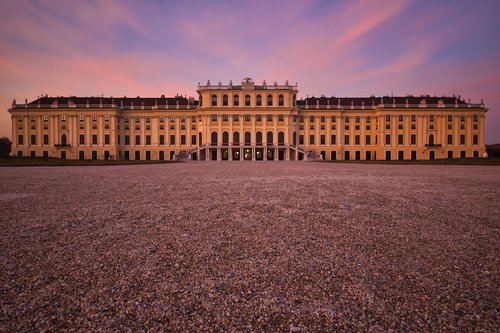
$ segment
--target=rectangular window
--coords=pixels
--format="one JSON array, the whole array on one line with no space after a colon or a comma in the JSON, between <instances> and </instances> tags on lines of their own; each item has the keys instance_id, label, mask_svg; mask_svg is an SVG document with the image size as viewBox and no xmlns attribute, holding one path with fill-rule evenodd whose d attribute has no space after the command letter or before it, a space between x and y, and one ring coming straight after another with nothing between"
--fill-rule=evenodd
<instances>
[{"instance_id":1,"label":"rectangular window","mask_svg":"<svg viewBox=\"0 0 500 333\"><path fill-rule=\"evenodd\" d=\"M387 122L386 126L386 130L390 130L391 127L389 122L388 124Z\"/></svg>"},{"instance_id":2,"label":"rectangular window","mask_svg":"<svg viewBox=\"0 0 500 333\"><path fill-rule=\"evenodd\" d=\"M216 114L212 114L211 117L211 121L217 121L217 115Z\"/></svg>"},{"instance_id":3,"label":"rectangular window","mask_svg":"<svg viewBox=\"0 0 500 333\"><path fill-rule=\"evenodd\" d=\"M473 144L476 145L478 144L478 136L479 135L475 134L473 136Z\"/></svg>"},{"instance_id":4,"label":"rectangular window","mask_svg":"<svg viewBox=\"0 0 500 333\"><path fill-rule=\"evenodd\" d=\"M331 135L331 144L336 144L336 135L334 134L335 135Z\"/></svg>"},{"instance_id":5,"label":"rectangular window","mask_svg":"<svg viewBox=\"0 0 500 333\"><path fill-rule=\"evenodd\" d=\"M320 142L323 146L325 143L325 135L321 135L320 138Z\"/></svg>"},{"instance_id":6,"label":"rectangular window","mask_svg":"<svg viewBox=\"0 0 500 333\"><path fill-rule=\"evenodd\" d=\"M196 145L196 135L192 135L191 138L191 143L192 145Z\"/></svg>"},{"instance_id":7,"label":"rectangular window","mask_svg":"<svg viewBox=\"0 0 500 333\"><path fill-rule=\"evenodd\" d=\"M262 120L262 115L261 114L257 114L256 116L256 120L257 122L261 122Z\"/></svg>"},{"instance_id":8,"label":"rectangular window","mask_svg":"<svg viewBox=\"0 0 500 333\"><path fill-rule=\"evenodd\" d=\"M160 135L159 138L159 143L160 145L164 145L165 143L165 137L164 135Z\"/></svg>"},{"instance_id":9,"label":"rectangular window","mask_svg":"<svg viewBox=\"0 0 500 333\"><path fill-rule=\"evenodd\" d=\"M398 137L398 143L399 145L403 145L404 143L404 138L403 134L399 134Z\"/></svg>"},{"instance_id":10,"label":"rectangular window","mask_svg":"<svg viewBox=\"0 0 500 333\"><path fill-rule=\"evenodd\" d=\"M181 145L185 145L186 143L186 136L185 135L181 135Z\"/></svg>"},{"instance_id":11,"label":"rectangular window","mask_svg":"<svg viewBox=\"0 0 500 333\"><path fill-rule=\"evenodd\" d=\"M411 124L411 129L414 130L416 129L416 124Z\"/></svg>"},{"instance_id":12,"label":"rectangular window","mask_svg":"<svg viewBox=\"0 0 500 333\"><path fill-rule=\"evenodd\" d=\"M278 117L278 121L280 122L284 121L284 115L283 114L279 114Z\"/></svg>"},{"instance_id":13,"label":"rectangular window","mask_svg":"<svg viewBox=\"0 0 500 333\"><path fill-rule=\"evenodd\" d=\"M448 130L452 130L452 124L448 124L447 126Z\"/></svg>"},{"instance_id":14,"label":"rectangular window","mask_svg":"<svg viewBox=\"0 0 500 333\"><path fill-rule=\"evenodd\" d=\"M473 116L473 121L476 122L478 121L478 115L476 114L474 115Z\"/></svg>"},{"instance_id":15,"label":"rectangular window","mask_svg":"<svg viewBox=\"0 0 500 333\"><path fill-rule=\"evenodd\" d=\"M228 115L227 114L223 114L222 117L222 121L227 122L228 120Z\"/></svg>"},{"instance_id":16,"label":"rectangular window","mask_svg":"<svg viewBox=\"0 0 500 333\"><path fill-rule=\"evenodd\" d=\"M366 145L370 145L371 143L371 137L370 135L366 135L365 139Z\"/></svg>"},{"instance_id":17,"label":"rectangular window","mask_svg":"<svg viewBox=\"0 0 500 333\"><path fill-rule=\"evenodd\" d=\"M314 141L315 139L314 135L310 135L309 142L309 144L314 145Z\"/></svg>"},{"instance_id":18,"label":"rectangular window","mask_svg":"<svg viewBox=\"0 0 500 333\"><path fill-rule=\"evenodd\" d=\"M36 145L36 135L31 135L31 145Z\"/></svg>"},{"instance_id":19,"label":"rectangular window","mask_svg":"<svg viewBox=\"0 0 500 333\"><path fill-rule=\"evenodd\" d=\"M385 118L385 119L388 123L389 121L390 123L391 117L390 115L386 115Z\"/></svg>"},{"instance_id":20,"label":"rectangular window","mask_svg":"<svg viewBox=\"0 0 500 333\"><path fill-rule=\"evenodd\" d=\"M349 116L345 116L344 118L344 122L347 123L349 123L350 119Z\"/></svg>"},{"instance_id":21,"label":"rectangular window","mask_svg":"<svg viewBox=\"0 0 500 333\"><path fill-rule=\"evenodd\" d=\"M355 135L355 145L359 145L360 143L360 135Z\"/></svg>"},{"instance_id":22,"label":"rectangular window","mask_svg":"<svg viewBox=\"0 0 500 333\"><path fill-rule=\"evenodd\" d=\"M84 134L80 134L79 137L79 143L80 145L84 145L85 143L85 136Z\"/></svg>"},{"instance_id":23,"label":"rectangular window","mask_svg":"<svg viewBox=\"0 0 500 333\"><path fill-rule=\"evenodd\" d=\"M169 120L170 122L174 122L175 121L175 117L173 116L169 116Z\"/></svg>"},{"instance_id":24,"label":"rectangular window","mask_svg":"<svg viewBox=\"0 0 500 333\"><path fill-rule=\"evenodd\" d=\"M371 116L366 116L365 119L366 123L370 123L371 121Z\"/></svg>"},{"instance_id":25,"label":"rectangular window","mask_svg":"<svg viewBox=\"0 0 500 333\"><path fill-rule=\"evenodd\" d=\"M233 121L235 122L239 122L239 115L238 114L234 114L233 117Z\"/></svg>"},{"instance_id":26,"label":"rectangular window","mask_svg":"<svg viewBox=\"0 0 500 333\"><path fill-rule=\"evenodd\" d=\"M465 122L465 116L464 115L460 115L460 120L461 122Z\"/></svg>"},{"instance_id":27,"label":"rectangular window","mask_svg":"<svg viewBox=\"0 0 500 333\"><path fill-rule=\"evenodd\" d=\"M462 134L460 136L460 145L465 145L465 140L466 142L465 137L465 136L466 135Z\"/></svg>"},{"instance_id":28,"label":"rectangular window","mask_svg":"<svg viewBox=\"0 0 500 333\"><path fill-rule=\"evenodd\" d=\"M417 135L413 134L411 136L411 144L414 145L416 144L416 136Z\"/></svg>"},{"instance_id":29,"label":"rectangular window","mask_svg":"<svg viewBox=\"0 0 500 333\"><path fill-rule=\"evenodd\" d=\"M97 121L97 115L92 115L92 121Z\"/></svg>"},{"instance_id":30,"label":"rectangular window","mask_svg":"<svg viewBox=\"0 0 500 333\"><path fill-rule=\"evenodd\" d=\"M61 121L64 122L66 121L66 115L61 115Z\"/></svg>"},{"instance_id":31,"label":"rectangular window","mask_svg":"<svg viewBox=\"0 0 500 333\"><path fill-rule=\"evenodd\" d=\"M165 120L165 117L164 116L160 116L159 119L159 120L162 124Z\"/></svg>"},{"instance_id":32,"label":"rectangular window","mask_svg":"<svg viewBox=\"0 0 500 333\"><path fill-rule=\"evenodd\" d=\"M324 123L325 121L325 116L321 116L320 118L320 122Z\"/></svg>"},{"instance_id":33,"label":"rectangular window","mask_svg":"<svg viewBox=\"0 0 500 333\"><path fill-rule=\"evenodd\" d=\"M105 134L105 144L108 145L110 144L110 136L109 134Z\"/></svg>"},{"instance_id":34,"label":"rectangular window","mask_svg":"<svg viewBox=\"0 0 500 333\"><path fill-rule=\"evenodd\" d=\"M151 145L151 135L146 135L146 145Z\"/></svg>"},{"instance_id":35,"label":"rectangular window","mask_svg":"<svg viewBox=\"0 0 500 333\"><path fill-rule=\"evenodd\" d=\"M175 144L175 135L170 135L170 144L173 145Z\"/></svg>"},{"instance_id":36,"label":"rectangular window","mask_svg":"<svg viewBox=\"0 0 500 333\"><path fill-rule=\"evenodd\" d=\"M299 116L299 122L304 122L304 116Z\"/></svg>"},{"instance_id":37,"label":"rectangular window","mask_svg":"<svg viewBox=\"0 0 500 333\"><path fill-rule=\"evenodd\" d=\"M129 135L125 135L125 145L130 145L130 136Z\"/></svg>"},{"instance_id":38,"label":"rectangular window","mask_svg":"<svg viewBox=\"0 0 500 333\"><path fill-rule=\"evenodd\" d=\"M105 121L109 121L110 120L110 116L109 115L105 115L104 118Z\"/></svg>"},{"instance_id":39,"label":"rectangular window","mask_svg":"<svg viewBox=\"0 0 500 333\"><path fill-rule=\"evenodd\" d=\"M434 122L434 115L430 115L429 117L429 121L432 122Z\"/></svg>"},{"instance_id":40,"label":"rectangular window","mask_svg":"<svg viewBox=\"0 0 500 333\"><path fill-rule=\"evenodd\" d=\"M453 118L453 116L452 115L448 115L447 118L448 122L452 122Z\"/></svg>"},{"instance_id":41,"label":"rectangular window","mask_svg":"<svg viewBox=\"0 0 500 333\"><path fill-rule=\"evenodd\" d=\"M336 116L331 116L331 122L336 122Z\"/></svg>"},{"instance_id":42,"label":"rectangular window","mask_svg":"<svg viewBox=\"0 0 500 333\"><path fill-rule=\"evenodd\" d=\"M453 135L449 134L447 137L447 143L448 145L452 145L453 143Z\"/></svg>"},{"instance_id":43,"label":"rectangular window","mask_svg":"<svg viewBox=\"0 0 500 333\"><path fill-rule=\"evenodd\" d=\"M310 122L314 122L314 116L310 116L309 119Z\"/></svg>"},{"instance_id":44,"label":"rectangular window","mask_svg":"<svg viewBox=\"0 0 500 333\"><path fill-rule=\"evenodd\" d=\"M403 115L398 115L398 121L401 122L403 121L404 117Z\"/></svg>"},{"instance_id":45,"label":"rectangular window","mask_svg":"<svg viewBox=\"0 0 500 333\"><path fill-rule=\"evenodd\" d=\"M270 114L267 115L267 120L268 122L272 122L273 118L274 117Z\"/></svg>"},{"instance_id":46,"label":"rectangular window","mask_svg":"<svg viewBox=\"0 0 500 333\"><path fill-rule=\"evenodd\" d=\"M399 130L403 130L403 124L398 124L398 128Z\"/></svg>"},{"instance_id":47,"label":"rectangular window","mask_svg":"<svg viewBox=\"0 0 500 333\"><path fill-rule=\"evenodd\" d=\"M48 115L43 115L42 118L43 118L43 122L48 122Z\"/></svg>"},{"instance_id":48,"label":"rectangular window","mask_svg":"<svg viewBox=\"0 0 500 333\"><path fill-rule=\"evenodd\" d=\"M135 138L135 145L140 145L141 143L141 139L140 135L136 135Z\"/></svg>"},{"instance_id":49,"label":"rectangular window","mask_svg":"<svg viewBox=\"0 0 500 333\"><path fill-rule=\"evenodd\" d=\"M344 143L345 145L349 145L350 144L349 141L349 135L345 135L344 139Z\"/></svg>"},{"instance_id":50,"label":"rectangular window","mask_svg":"<svg viewBox=\"0 0 500 333\"><path fill-rule=\"evenodd\" d=\"M358 123L360 122L360 116L356 116L355 118L355 122Z\"/></svg>"},{"instance_id":51,"label":"rectangular window","mask_svg":"<svg viewBox=\"0 0 500 333\"><path fill-rule=\"evenodd\" d=\"M386 134L385 139L385 143L386 145L390 145L391 143L391 136L390 134Z\"/></svg>"},{"instance_id":52,"label":"rectangular window","mask_svg":"<svg viewBox=\"0 0 500 333\"><path fill-rule=\"evenodd\" d=\"M244 116L244 120L248 122L249 122L251 117L250 116L249 114L245 114Z\"/></svg>"},{"instance_id":53,"label":"rectangular window","mask_svg":"<svg viewBox=\"0 0 500 333\"><path fill-rule=\"evenodd\" d=\"M416 115L411 115L411 121L414 122L416 121Z\"/></svg>"},{"instance_id":54,"label":"rectangular window","mask_svg":"<svg viewBox=\"0 0 500 333\"><path fill-rule=\"evenodd\" d=\"M304 135L299 135L299 144L303 145L304 143Z\"/></svg>"},{"instance_id":55,"label":"rectangular window","mask_svg":"<svg viewBox=\"0 0 500 333\"><path fill-rule=\"evenodd\" d=\"M48 145L49 143L49 136L46 134L44 134L43 137L43 143L44 145Z\"/></svg>"},{"instance_id":56,"label":"rectangular window","mask_svg":"<svg viewBox=\"0 0 500 333\"><path fill-rule=\"evenodd\" d=\"M97 136L98 135L94 134L92 136L92 144L95 145L97 144Z\"/></svg>"}]
</instances>

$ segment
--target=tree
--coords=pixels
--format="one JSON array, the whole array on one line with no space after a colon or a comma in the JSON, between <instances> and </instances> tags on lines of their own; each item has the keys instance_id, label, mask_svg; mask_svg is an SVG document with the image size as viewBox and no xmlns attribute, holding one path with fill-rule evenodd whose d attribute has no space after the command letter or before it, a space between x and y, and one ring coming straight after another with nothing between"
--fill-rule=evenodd
<instances>
[{"instance_id":1,"label":"tree","mask_svg":"<svg viewBox=\"0 0 500 333\"><path fill-rule=\"evenodd\" d=\"M10 139L7 137L1 137L0 140L0 157L3 158L8 157L11 151L11 147L12 143Z\"/></svg>"}]
</instances>

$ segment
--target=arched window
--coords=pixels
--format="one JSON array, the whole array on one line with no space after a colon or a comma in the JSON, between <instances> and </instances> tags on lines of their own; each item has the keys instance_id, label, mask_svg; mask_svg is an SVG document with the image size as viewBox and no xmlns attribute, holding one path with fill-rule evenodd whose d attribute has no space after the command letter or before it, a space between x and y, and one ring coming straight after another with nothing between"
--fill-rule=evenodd
<instances>
[{"instance_id":1,"label":"arched window","mask_svg":"<svg viewBox=\"0 0 500 333\"><path fill-rule=\"evenodd\" d=\"M233 106L239 106L239 95L234 95L233 98Z\"/></svg>"},{"instance_id":2,"label":"arched window","mask_svg":"<svg viewBox=\"0 0 500 333\"><path fill-rule=\"evenodd\" d=\"M296 145L297 139L297 137L296 132L293 132L293 145Z\"/></svg>"},{"instance_id":3,"label":"arched window","mask_svg":"<svg viewBox=\"0 0 500 333\"><path fill-rule=\"evenodd\" d=\"M67 144L67 138L66 134L62 134L61 137L61 145L64 146Z\"/></svg>"},{"instance_id":4,"label":"arched window","mask_svg":"<svg viewBox=\"0 0 500 333\"><path fill-rule=\"evenodd\" d=\"M267 106L273 106L273 96L269 94L268 96L267 94Z\"/></svg>"},{"instance_id":5,"label":"arched window","mask_svg":"<svg viewBox=\"0 0 500 333\"><path fill-rule=\"evenodd\" d=\"M246 133L245 131L245 145L250 145L251 143L251 133L247 131Z\"/></svg>"},{"instance_id":6,"label":"arched window","mask_svg":"<svg viewBox=\"0 0 500 333\"><path fill-rule=\"evenodd\" d=\"M199 132L198 138L199 140L199 144L201 147L202 143L202 132Z\"/></svg>"},{"instance_id":7,"label":"arched window","mask_svg":"<svg viewBox=\"0 0 500 333\"><path fill-rule=\"evenodd\" d=\"M284 106L284 96L280 94L279 97L278 102L278 106Z\"/></svg>"},{"instance_id":8,"label":"arched window","mask_svg":"<svg viewBox=\"0 0 500 333\"><path fill-rule=\"evenodd\" d=\"M429 136L429 146L433 146L434 144L434 136L435 135L431 134Z\"/></svg>"},{"instance_id":9,"label":"arched window","mask_svg":"<svg viewBox=\"0 0 500 333\"><path fill-rule=\"evenodd\" d=\"M229 143L229 136L228 132L224 131L226 132L223 132L223 138L222 136L223 145L228 145Z\"/></svg>"},{"instance_id":10,"label":"arched window","mask_svg":"<svg viewBox=\"0 0 500 333\"><path fill-rule=\"evenodd\" d=\"M257 133L256 131L256 144L258 145L262 145L262 132L258 131Z\"/></svg>"},{"instance_id":11,"label":"arched window","mask_svg":"<svg viewBox=\"0 0 500 333\"><path fill-rule=\"evenodd\" d=\"M217 106L217 97L216 95L212 95L211 100L211 105L213 106Z\"/></svg>"},{"instance_id":12,"label":"arched window","mask_svg":"<svg viewBox=\"0 0 500 333\"><path fill-rule=\"evenodd\" d=\"M223 95L223 104L221 105L225 106L228 106L228 97L227 95Z\"/></svg>"},{"instance_id":13,"label":"arched window","mask_svg":"<svg viewBox=\"0 0 500 333\"><path fill-rule=\"evenodd\" d=\"M217 132L213 131L215 132L212 132L211 137L211 143L212 145L216 145L218 142L217 143L218 139L218 135Z\"/></svg>"},{"instance_id":14,"label":"arched window","mask_svg":"<svg viewBox=\"0 0 500 333\"><path fill-rule=\"evenodd\" d=\"M269 131L267 133L267 144L268 146L272 146L273 144L273 132Z\"/></svg>"},{"instance_id":15,"label":"arched window","mask_svg":"<svg viewBox=\"0 0 500 333\"><path fill-rule=\"evenodd\" d=\"M284 132L280 131L278 134L278 145L284 145Z\"/></svg>"},{"instance_id":16,"label":"arched window","mask_svg":"<svg viewBox=\"0 0 500 333\"><path fill-rule=\"evenodd\" d=\"M239 131L238 133L237 131L233 133L233 145L239 145L240 141Z\"/></svg>"},{"instance_id":17,"label":"arched window","mask_svg":"<svg viewBox=\"0 0 500 333\"><path fill-rule=\"evenodd\" d=\"M262 97L259 93L256 97L256 106L262 106Z\"/></svg>"},{"instance_id":18,"label":"arched window","mask_svg":"<svg viewBox=\"0 0 500 333\"><path fill-rule=\"evenodd\" d=\"M245 106L248 106L246 107L250 106L250 95L245 95Z\"/></svg>"}]
</instances>

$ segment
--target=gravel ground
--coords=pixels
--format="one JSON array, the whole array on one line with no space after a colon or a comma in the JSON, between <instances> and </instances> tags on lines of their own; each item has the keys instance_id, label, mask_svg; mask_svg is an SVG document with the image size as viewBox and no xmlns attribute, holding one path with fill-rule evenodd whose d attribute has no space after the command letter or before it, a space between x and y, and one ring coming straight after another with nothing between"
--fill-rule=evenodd
<instances>
[{"instance_id":1,"label":"gravel ground","mask_svg":"<svg viewBox=\"0 0 500 333\"><path fill-rule=\"evenodd\" d=\"M300 332L338 331L384 332L389 331L499 331L499 266L500 166L446 166L342 164L309 162L190 162L172 164L96 167L62 167L2 168L0 190L0 331L193 331Z\"/></svg>"}]
</instances>

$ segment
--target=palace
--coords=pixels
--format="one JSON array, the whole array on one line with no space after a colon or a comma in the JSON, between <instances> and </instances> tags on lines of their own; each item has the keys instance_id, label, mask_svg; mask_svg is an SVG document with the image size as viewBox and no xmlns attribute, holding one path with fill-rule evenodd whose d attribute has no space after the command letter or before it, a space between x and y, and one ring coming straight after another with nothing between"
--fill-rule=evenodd
<instances>
[{"instance_id":1,"label":"palace","mask_svg":"<svg viewBox=\"0 0 500 333\"><path fill-rule=\"evenodd\" d=\"M309 97L297 100L298 84L256 84L248 77L240 84L215 84L198 85L198 100L181 96L144 98L86 97L53 97L43 96L29 103L19 104L14 100L11 108L13 152L16 156L51 157L74 159L130 159L160 160L177 158L199 160L302 160L307 159L342 160L394 160L480 157L485 153L484 137L485 103L472 104L459 97L406 96L400 97Z\"/></svg>"}]
</instances>

